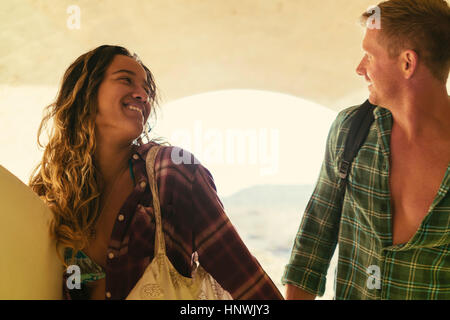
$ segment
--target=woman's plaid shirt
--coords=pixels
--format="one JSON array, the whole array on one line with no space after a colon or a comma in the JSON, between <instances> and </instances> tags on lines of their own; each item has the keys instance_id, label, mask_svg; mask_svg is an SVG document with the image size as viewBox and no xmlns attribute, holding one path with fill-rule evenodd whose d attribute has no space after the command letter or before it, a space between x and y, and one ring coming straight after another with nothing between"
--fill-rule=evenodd
<instances>
[{"instance_id":1,"label":"woman's plaid shirt","mask_svg":"<svg viewBox=\"0 0 450 320\"><path fill-rule=\"evenodd\" d=\"M162 147L155 160L155 171L161 207L163 229L167 255L173 265L183 276L190 277L192 253L197 252L200 264L208 272L236 299L283 299L278 289L243 242L225 213L223 206L217 194L213 179L209 171L204 167L188 152L172 147ZM131 158L133 166L136 185L134 190L127 199L118 213L109 244L106 268L106 299L125 299L153 258L155 234L155 220L152 201L152 194L149 187L145 161L148 150L155 143L150 143L137 149ZM87 287L69 290L66 284L67 275L65 273L63 282L64 298L69 299L88 299ZM178 163L180 155L184 153L183 162Z\"/></svg>"},{"instance_id":2,"label":"woman's plaid shirt","mask_svg":"<svg viewBox=\"0 0 450 320\"><path fill-rule=\"evenodd\" d=\"M304 214L293 248L289 264L286 267L282 280L284 284L288 283L320 296L324 293L326 275L330 260L338 243L338 261L335 287L336 299L450 299L450 164L427 215L414 236L406 244L392 245L392 223L390 201L389 176L390 137L392 125L392 115L388 110L378 107L374 110L375 120L365 141L352 165L343 204L339 198L341 182L338 171L351 121L358 107L351 107L339 113L331 128L328 138L325 157L317 184Z\"/></svg>"}]
</instances>

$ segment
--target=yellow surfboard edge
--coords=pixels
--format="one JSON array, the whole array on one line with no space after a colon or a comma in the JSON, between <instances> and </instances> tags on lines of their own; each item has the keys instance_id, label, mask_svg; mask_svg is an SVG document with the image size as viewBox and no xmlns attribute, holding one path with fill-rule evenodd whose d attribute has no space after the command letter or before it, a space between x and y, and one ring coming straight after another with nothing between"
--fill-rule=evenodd
<instances>
[{"instance_id":1,"label":"yellow surfboard edge","mask_svg":"<svg viewBox=\"0 0 450 320\"><path fill-rule=\"evenodd\" d=\"M51 238L49 232L49 225L53 216L51 211L45 203L25 184L0 164L0 251L1 255L0 262L0 300L15 300L19 299L30 300L57 300L62 299L62 275L64 268L56 253L55 243Z\"/></svg>"}]
</instances>

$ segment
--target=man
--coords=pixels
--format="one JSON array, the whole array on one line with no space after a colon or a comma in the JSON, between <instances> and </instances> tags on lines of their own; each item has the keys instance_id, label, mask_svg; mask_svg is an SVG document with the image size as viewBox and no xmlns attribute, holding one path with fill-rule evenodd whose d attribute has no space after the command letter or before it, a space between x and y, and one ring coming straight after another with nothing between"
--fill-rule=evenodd
<instances>
[{"instance_id":1,"label":"man","mask_svg":"<svg viewBox=\"0 0 450 320\"><path fill-rule=\"evenodd\" d=\"M286 299L313 299L324 294L326 272L337 243L339 250L335 289L336 299L450 299L450 102L446 87L450 64L450 8L444 0L391 0L380 3L380 29L371 28L368 23L362 45L365 55L356 70L369 84L369 101L375 105L373 122L367 137L354 160L348 175L344 201L339 198L341 183L338 170L351 121L358 107L351 107L339 113L329 133L325 157L318 182L308 205L295 241L290 261L281 280L287 286ZM362 15L362 22L367 22L371 15L367 13Z\"/></svg>"}]
</instances>

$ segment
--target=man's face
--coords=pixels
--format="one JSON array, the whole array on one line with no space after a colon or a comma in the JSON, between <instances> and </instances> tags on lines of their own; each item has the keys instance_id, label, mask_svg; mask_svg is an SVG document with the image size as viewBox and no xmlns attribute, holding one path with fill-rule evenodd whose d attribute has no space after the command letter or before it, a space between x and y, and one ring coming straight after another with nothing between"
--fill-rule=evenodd
<instances>
[{"instance_id":1,"label":"man's face","mask_svg":"<svg viewBox=\"0 0 450 320\"><path fill-rule=\"evenodd\" d=\"M369 100L372 104L381 106L388 107L398 94L398 90L401 78L400 65L397 58L391 58L388 53L387 48L380 44L379 37L380 30L374 29L367 29L363 41L362 46L364 51L364 55L356 70L359 75L363 76L369 84L369 92L370 90Z\"/></svg>"},{"instance_id":2,"label":"man's face","mask_svg":"<svg viewBox=\"0 0 450 320\"><path fill-rule=\"evenodd\" d=\"M137 138L142 133L144 124L147 120L150 113L150 105L148 101L149 88L147 84L147 76L145 71L141 65L134 59L123 55L116 55L106 71L103 79L98 91L98 109L96 119L96 129L102 136L106 136L123 141L131 141Z\"/></svg>"}]
</instances>

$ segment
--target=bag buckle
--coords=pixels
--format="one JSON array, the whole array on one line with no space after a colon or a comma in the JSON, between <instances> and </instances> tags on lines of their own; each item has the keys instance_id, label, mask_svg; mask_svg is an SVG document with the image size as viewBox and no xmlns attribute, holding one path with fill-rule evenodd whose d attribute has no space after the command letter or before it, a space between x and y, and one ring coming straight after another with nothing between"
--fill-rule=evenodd
<instances>
[{"instance_id":1,"label":"bag buckle","mask_svg":"<svg viewBox=\"0 0 450 320\"><path fill-rule=\"evenodd\" d=\"M342 160L339 171L339 175L341 179L346 179L348 173L350 162L346 161L347 160Z\"/></svg>"}]
</instances>

